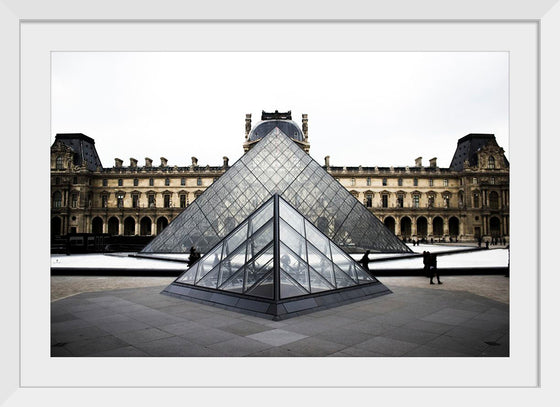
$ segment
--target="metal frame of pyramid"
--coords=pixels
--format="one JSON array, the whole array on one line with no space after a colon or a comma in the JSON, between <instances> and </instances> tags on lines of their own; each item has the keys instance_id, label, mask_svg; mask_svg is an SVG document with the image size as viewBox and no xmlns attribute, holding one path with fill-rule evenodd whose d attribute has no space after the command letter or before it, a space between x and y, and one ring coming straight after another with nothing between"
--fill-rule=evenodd
<instances>
[{"instance_id":1,"label":"metal frame of pyramid","mask_svg":"<svg viewBox=\"0 0 560 407\"><path fill-rule=\"evenodd\" d=\"M371 251L384 252L411 252L409 248L343 186L277 127L237 161L181 213L140 252L144 255L154 253L187 253L192 246L204 254L274 194L279 194L328 237L347 252Z\"/></svg>"},{"instance_id":2,"label":"metal frame of pyramid","mask_svg":"<svg viewBox=\"0 0 560 407\"><path fill-rule=\"evenodd\" d=\"M276 320L283 319L343 304L391 293L388 289L354 260L277 193L270 198L165 289L162 293Z\"/></svg>"}]
</instances>

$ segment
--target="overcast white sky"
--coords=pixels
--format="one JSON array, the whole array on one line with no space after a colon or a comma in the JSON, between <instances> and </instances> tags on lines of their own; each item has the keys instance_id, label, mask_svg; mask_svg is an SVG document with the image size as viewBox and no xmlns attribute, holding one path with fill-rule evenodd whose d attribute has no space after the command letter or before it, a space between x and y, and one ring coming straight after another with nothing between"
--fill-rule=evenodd
<instances>
[{"instance_id":1,"label":"overcast white sky","mask_svg":"<svg viewBox=\"0 0 560 407\"><path fill-rule=\"evenodd\" d=\"M325 155L330 155L332 166L413 166L415 157L422 156L424 166L433 157L437 157L440 168L449 166L459 138L469 133L493 133L508 155L508 54L504 52L431 52L427 53L379 52L201 52L55 52L52 56L52 142L56 133L80 132L94 138L104 167L113 167L115 157L122 158L127 166L131 157L138 159L140 166L148 156L158 165L162 156L169 160L169 165L188 166L193 155L199 159L199 165L221 165L223 155L228 156L232 165L243 153L246 113L253 113L253 126L260 120L261 111L292 111L292 118L301 125L301 113L309 114L310 155L323 165Z\"/></svg>"}]
</instances>

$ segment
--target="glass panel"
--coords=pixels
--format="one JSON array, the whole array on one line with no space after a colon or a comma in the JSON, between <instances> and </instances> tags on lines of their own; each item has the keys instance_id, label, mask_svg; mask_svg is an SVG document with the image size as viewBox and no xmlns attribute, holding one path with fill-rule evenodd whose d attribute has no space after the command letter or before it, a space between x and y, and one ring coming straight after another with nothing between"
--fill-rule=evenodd
<instances>
[{"instance_id":1,"label":"glass panel","mask_svg":"<svg viewBox=\"0 0 560 407\"><path fill-rule=\"evenodd\" d=\"M225 259L222 262L220 266L220 276L219 278L220 284L227 280L241 268L245 265L246 251L246 247L243 243L237 250Z\"/></svg>"},{"instance_id":2,"label":"glass panel","mask_svg":"<svg viewBox=\"0 0 560 407\"><path fill-rule=\"evenodd\" d=\"M301 235L305 236L303 220L303 217L282 200L280 200L279 205L280 217L283 219Z\"/></svg>"},{"instance_id":3,"label":"glass panel","mask_svg":"<svg viewBox=\"0 0 560 407\"><path fill-rule=\"evenodd\" d=\"M269 220L273 217L273 200L269 200L271 201L250 219L250 224L249 235L255 232L263 225Z\"/></svg>"},{"instance_id":4,"label":"glass panel","mask_svg":"<svg viewBox=\"0 0 560 407\"><path fill-rule=\"evenodd\" d=\"M270 243L270 246L265 250L256 258L250 263L250 266L256 271L258 271L272 260L274 252L274 247L272 243Z\"/></svg>"},{"instance_id":5,"label":"glass panel","mask_svg":"<svg viewBox=\"0 0 560 407\"><path fill-rule=\"evenodd\" d=\"M334 286L336 286L332 262L316 249L312 246L308 244L308 264L326 280L330 282Z\"/></svg>"},{"instance_id":6,"label":"glass panel","mask_svg":"<svg viewBox=\"0 0 560 407\"><path fill-rule=\"evenodd\" d=\"M359 284L363 284L375 281L375 279L373 278L363 270L360 266L354 265Z\"/></svg>"},{"instance_id":7,"label":"glass panel","mask_svg":"<svg viewBox=\"0 0 560 407\"><path fill-rule=\"evenodd\" d=\"M194 284L198 267L198 263L193 266L193 267L188 269L184 274L179 277L177 281L180 282L190 284Z\"/></svg>"},{"instance_id":8,"label":"glass panel","mask_svg":"<svg viewBox=\"0 0 560 407\"><path fill-rule=\"evenodd\" d=\"M220 258L222 247L222 243L214 248L211 252L203 257L199 262L197 277L197 281L198 281L214 268L220 262Z\"/></svg>"},{"instance_id":9,"label":"glass panel","mask_svg":"<svg viewBox=\"0 0 560 407\"><path fill-rule=\"evenodd\" d=\"M296 255L305 260L307 259L306 250L306 246L304 238L296 232L282 220L280 220L280 233L279 237L280 241L287 245Z\"/></svg>"},{"instance_id":10,"label":"glass panel","mask_svg":"<svg viewBox=\"0 0 560 407\"><path fill-rule=\"evenodd\" d=\"M335 287L329 283L323 278L321 274L320 274L310 267L309 271L310 275L310 288L312 293L318 292L335 289Z\"/></svg>"},{"instance_id":11,"label":"glass panel","mask_svg":"<svg viewBox=\"0 0 560 407\"><path fill-rule=\"evenodd\" d=\"M283 244L281 242L280 247L280 267L292 277L296 281L304 288L309 291L309 277L308 266L301 258L297 256Z\"/></svg>"},{"instance_id":12,"label":"glass panel","mask_svg":"<svg viewBox=\"0 0 560 407\"><path fill-rule=\"evenodd\" d=\"M241 243L247 239L248 223L245 223L241 228L228 238L224 242L223 257L226 257L238 247Z\"/></svg>"},{"instance_id":13,"label":"glass panel","mask_svg":"<svg viewBox=\"0 0 560 407\"><path fill-rule=\"evenodd\" d=\"M251 290L252 286L259 282L269 271L273 269L274 265L272 259L263 267L259 267L254 264L249 265L245 267L245 290L247 291Z\"/></svg>"},{"instance_id":14,"label":"glass panel","mask_svg":"<svg viewBox=\"0 0 560 407\"><path fill-rule=\"evenodd\" d=\"M272 299L274 298L274 279L273 275L274 275L273 271L269 271L268 275L248 291L247 290L246 294L254 296L267 298Z\"/></svg>"},{"instance_id":15,"label":"glass panel","mask_svg":"<svg viewBox=\"0 0 560 407\"><path fill-rule=\"evenodd\" d=\"M263 227L258 233L251 237L249 239L247 243L247 262L256 255L266 246L273 240L273 222L271 219L268 224Z\"/></svg>"},{"instance_id":16,"label":"glass panel","mask_svg":"<svg viewBox=\"0 0 560 407\"><path fill-rule=\"evenodd\" d=\"M300 286L288 276L288 274L281 269L280 272L280 296L282 299L287 298L308 294L308 293L304 288Z\"/></svg>"},{"instance_id":17,"label":"glass panel","mask_svg":"<svg viewBox=\"0 0 560 407\"><path fill-rule=\"evenodd\" d=\"M322 252L325 256L330 257L330 253L329 242L327 238L317 230L310 223L306 221L305 224L306 232L306 236L307 240L313 244L318 250Z\"/></svg>"},{"instance_id":18,"label":"glass panel","mask_svg":"<svg viewBox=\"0 0 560 407\"><path fill-rule=\"evenodd\" d=\"M335 265L334 268L336 283L337 288L341 288L351 286L355 286L356 282L354 281L345 273L339 268Z\"/></svg>"},{"instance_id":19,"label":"glass panel","mask_svg":"<svg viewBox=\"0 0 560 407\"><path fill-rule=\"evenodd\" d=\"M197 286L200 286L212 288L217 288L218 282L219 271L220 267L216 266L213 270L206 274L202 279L198 281Z\"/></svg>"},{"instance_id":20,"label":"glass panel","mask_svg":"<svg viewBox=\"0 0 560 407\"><path fill-rule=\"evenodd\" d=\"M232 275L231 278L219 287L221 290L237 292L242 294L243 288L244 272L244 268L242 268Z\"/></svg>"},{"instance_id":21,"label":"glass panel","mask_svg":"<svg viewBox=\"0 0 560 407\"><path fill-rule=\"evenodd\" d=\"M354 260L341 250L333 244L331 242L331 249L332 253L333 263L337 266L349 276L357 283L357 277L355 273L354 264Z\"/></svg>"}]
</instances>

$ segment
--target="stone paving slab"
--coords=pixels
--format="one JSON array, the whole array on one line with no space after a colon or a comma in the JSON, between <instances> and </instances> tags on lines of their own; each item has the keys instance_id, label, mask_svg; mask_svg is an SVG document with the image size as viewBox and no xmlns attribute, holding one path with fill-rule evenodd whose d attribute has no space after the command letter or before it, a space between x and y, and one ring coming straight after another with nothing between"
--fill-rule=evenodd
<instances>
[{"instance_id":1,"label":"stone paving slab","mask_svg":"<svg viewBox=\"0 0 560 407\"><path fill-rule=\"evenodd\" d=\"M241 357L456 357L498 357L509 356L509 305L469 291L459 291L457 286L447 291L444 287L451 285L429 286L424 279L418 278L407 285L403 279L393 285L386 283L393 294L354 303L281 321L273 321L159 294L165 286L153 286L80 293L51 303L51 356L56 357ZM486 283L485 293L491 288Z\"/></svg>"}]
</instances>

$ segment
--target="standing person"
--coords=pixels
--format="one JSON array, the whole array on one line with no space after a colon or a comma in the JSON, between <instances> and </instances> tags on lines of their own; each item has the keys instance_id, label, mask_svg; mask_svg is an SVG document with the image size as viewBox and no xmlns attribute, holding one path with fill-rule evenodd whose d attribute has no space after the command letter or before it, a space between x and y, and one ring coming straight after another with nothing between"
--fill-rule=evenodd
<instances>
[{"instance_id":1,"label":"standing person","mask_svg":"<svg viewBox=\"0 0 560 407\"><path fill-rule=\"evenodd\" d=\"M443 284L440 280L440 276L437 267L437 256L435 253L431 253L429 258L430 260L430 266L431 270L430 277L430 284L434 284L433 279L435 277L437 277L437 280L438 284Z\"/></svg>"},{"instance_id":2,"label":"standing person","mask_svg":"<svg viewBox=\"0 0 560 407\"><path fill-rule=\"evenodd\" d=\"M191 246L189 253L188 263L187 261L188 268L189 267L191 267L198 259L200 255L197 252L194 246Z\"/></svg>"},{"instance_id":3,"label":"standing person","mask_svg":"<svg viewBox=\"0 0 560 407\"><path fill-rule=\"evenodd\" d=\"M423 251L423 257L424 273L426 277L429 277L430 275L430 252L428 251Z\"/></svg>"},{"instance_id":4,"label":"standing person","mask_svg":"<svg viewBox=\"0 0 560 407\"><path fill-rule=\"evenodd\" d=\"M478 239L478 246L480 249L482 242L482 237L479 236Z\"/></svg>"},{"instance_id":5,"label":"standing person","mask_svg":"<svg viewBox=\"0 0 560 407\"><path fill-rule=\"evenodd\" d=\"M363 256L359 261L359 262L365 270L369 272L369 257L370 251L368 250L367 249L365 253Z\"/></svg>"}]
</instances>

